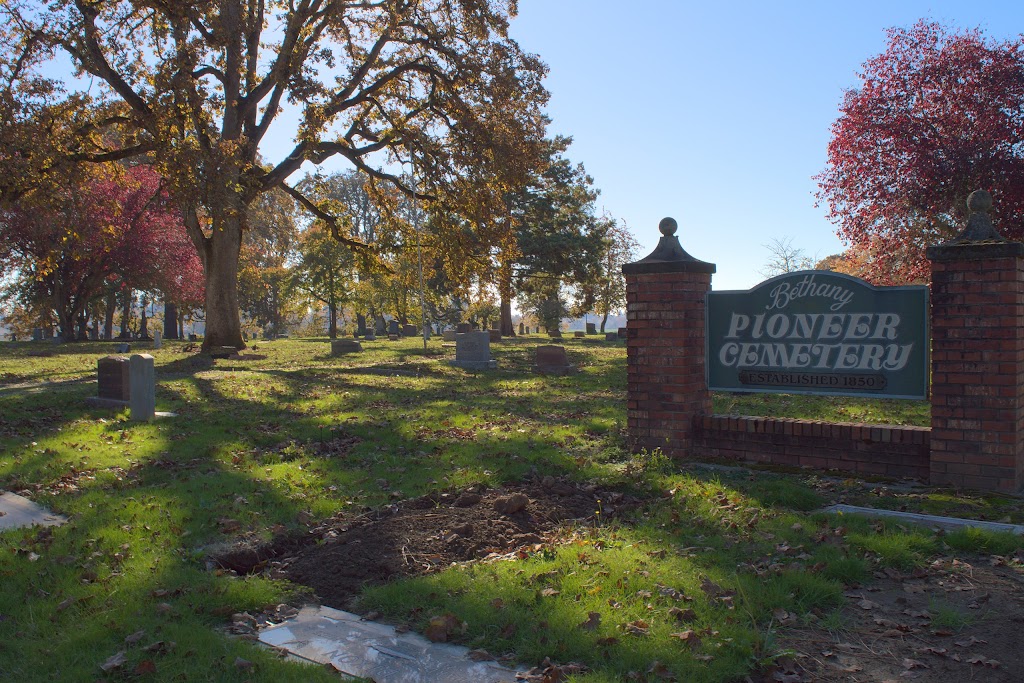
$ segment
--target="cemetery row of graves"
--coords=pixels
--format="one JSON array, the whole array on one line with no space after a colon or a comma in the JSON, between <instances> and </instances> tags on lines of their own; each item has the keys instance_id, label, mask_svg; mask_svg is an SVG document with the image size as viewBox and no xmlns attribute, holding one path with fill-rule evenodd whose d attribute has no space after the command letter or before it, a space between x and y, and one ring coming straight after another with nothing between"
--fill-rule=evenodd
<instances>
[{"instance_id":1,"label":"cemetery row of graves","mask_svg":"<svg viewBox=\"0 0 1024 683\"><path fill-rule=\"evenodd\" d=\"M904 658L922 663L935 681L987 674L990 680L1013 680L1022 673L1010 656L1013 614L1019 613L1020 540L1008 534L961 530L942 533L900 522L821 513L828 504L843 503L1023 523L1024 508L1016 498L927 489L908 482L868 481L807 471L750 470L720 463L672 462L657 452L630 453L625 436L626 345L616 337L531 334L492 341L491 331L443 337L256 340L248 349L216 358L178 341L133 344L125 355L103 342L4 344L0 394L0 485L69 518L64 526L0 532L0 677L16 680L337 680L338 672L291 662L251 641L307 604L324 604L452 642L550 680L779 680L832 680L843 667L864 667L881 677L904 673ZM926 403L725 393L715 396L715 412L773 411L811 419L927 422ZM156 419L133 419L131 363L107 358L120 355L146 360ZM98 406L93 398L128 385L130 405ZM836 646L871 641L875 654Z\"/></svg>"}]
</instances>

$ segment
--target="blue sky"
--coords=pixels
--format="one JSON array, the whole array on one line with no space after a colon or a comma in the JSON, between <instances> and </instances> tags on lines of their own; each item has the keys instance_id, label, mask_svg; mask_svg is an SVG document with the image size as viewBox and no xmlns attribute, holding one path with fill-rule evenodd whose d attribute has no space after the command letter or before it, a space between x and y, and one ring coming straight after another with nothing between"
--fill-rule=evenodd
<instances>
[{"instance_id":1,"label":"blue sky","mask_svg":"<svg viewBox=\"0 0 1024 683\"><path fill-rule=\"evenodd\" d=\"M549 66L551 132L574 137L570 158L584 164L602 193L598 204L627 223L648 254L658 240L657 224L664 215L678 219L681 245L697 258L717 264L714 289L747 289L763 279L758 272L770 256L763 246L774 238L790 238L809 255L821 258L843 249L823 208L814 208L815 174L824 168L830 129L845 89L854 86L862 63L885 48L885 28L911 25L923 16L960 28L981 27L990 37L1005 38L1024 32L1024 2L922 2L901 0L854 2L742 2L698 3L675 0L519 0L519 17L512 23L512 34L525 50L539 54Z\"/></svg>"}]
</instances>

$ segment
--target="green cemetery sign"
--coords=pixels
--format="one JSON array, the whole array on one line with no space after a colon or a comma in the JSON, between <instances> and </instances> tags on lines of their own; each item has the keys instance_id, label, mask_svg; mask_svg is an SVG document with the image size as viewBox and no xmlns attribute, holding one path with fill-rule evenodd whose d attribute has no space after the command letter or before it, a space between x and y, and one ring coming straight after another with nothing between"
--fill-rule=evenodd
<instances>
[{"instance_id":1,"label":"green cemetery sign","mask_svg":"<svg viewBox=\"0 0 1024 683\"><path fill-rule=\"evenodd\" d=\"M748 291L711 291L707 301L707 379L710 390L800 393L918 399L926 398L929 369L929 338L927 332L927 290L926 286L876 287L860 279L827 271L802 271L772 278Z\"/></svg>"}]
</instances>

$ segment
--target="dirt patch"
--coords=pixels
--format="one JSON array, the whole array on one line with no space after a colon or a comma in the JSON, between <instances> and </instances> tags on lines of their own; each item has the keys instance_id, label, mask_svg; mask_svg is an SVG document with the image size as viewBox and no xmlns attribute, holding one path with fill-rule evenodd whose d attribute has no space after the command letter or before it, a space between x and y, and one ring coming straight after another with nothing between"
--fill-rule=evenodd
<instances>
[{"instance_id":1,"label":"dirt patch","mask_svg":"<svg viewBox=\"0 0 1024 683\"><path fill-rule=\"evenodd\" d=\"M602 522L640 503L630 495L545 477L542 481L497 489L478 489L436 494L401 502L354 517L340 515L310 529L309 533L282 535L263 547L238 547L215 558L216 565L241 573L264 572L311 588L324 605L346 610L365 586L439 571L454 563L517 552L552 540L563 528L574 523L592 523L600 502Z\"/></svg>"},{"instance_id":2,"label":"dirt patch","mask_svg":"<svg viewBox=\"0 0 1024 683\"><path fill-rule=\"evenodd\" d=\"M1024 639L1024 574L1018 561L1005 562L1005 558L984 558L972 563L956 560L938 560L928 569L906 574L891 570L880 573L876 581L862 588L847 591L848 604L843 608L841 624L832 631L822 628L785 628L778 633L777 647L793 651L796 656L779 662L779 667L763 674L759 680L798 683L880 682L914 680L942 683L981 681L988 683L1015 683L1024 680L1024 660L1019 656Z\"/></svg>"}]
</instances>

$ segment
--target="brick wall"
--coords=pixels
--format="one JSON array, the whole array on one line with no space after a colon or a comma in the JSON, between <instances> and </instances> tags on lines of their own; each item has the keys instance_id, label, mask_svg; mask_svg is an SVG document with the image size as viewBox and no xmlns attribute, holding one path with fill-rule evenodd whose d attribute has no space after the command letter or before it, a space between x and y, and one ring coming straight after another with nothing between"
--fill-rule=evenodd
<instances>
[{"instance_id":1,"label":"brick wall","mask_svg":"<svg viewBox=\"0 0 1024 683\"><path fill-rule=\"evenodd\" d=\"M896 478L912 478L928 482L929 473L930 432L929 428L836 423L790 419L720 415L704 415L696 417L690 456L706 458L841 471L863 476L878 476Z\"/></svg>"}]
</instances>

